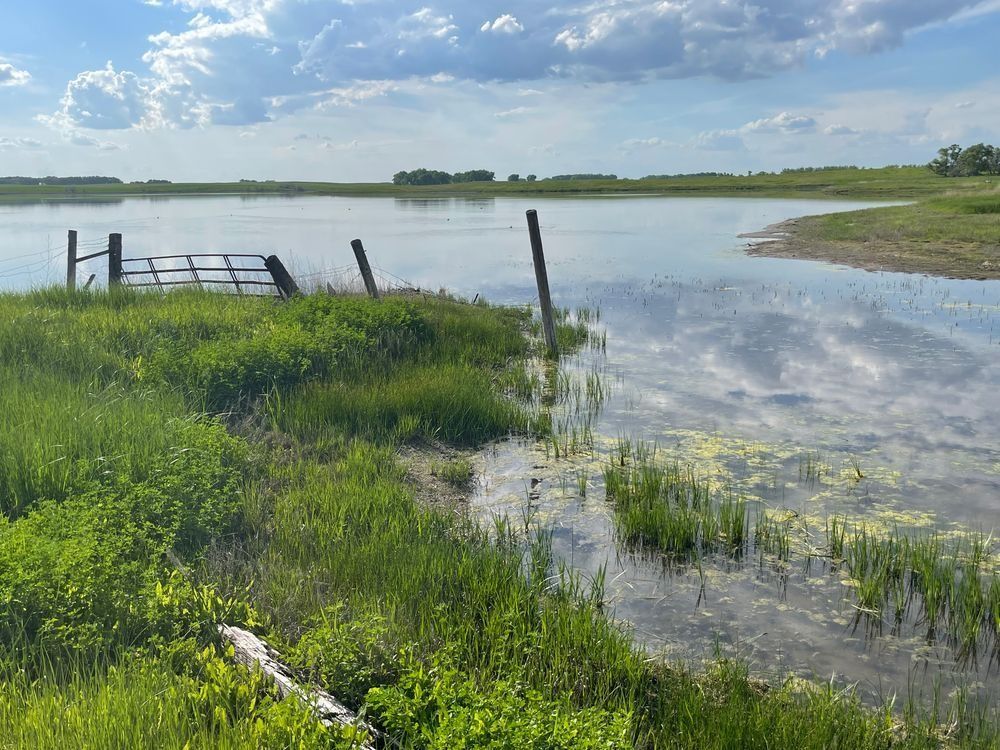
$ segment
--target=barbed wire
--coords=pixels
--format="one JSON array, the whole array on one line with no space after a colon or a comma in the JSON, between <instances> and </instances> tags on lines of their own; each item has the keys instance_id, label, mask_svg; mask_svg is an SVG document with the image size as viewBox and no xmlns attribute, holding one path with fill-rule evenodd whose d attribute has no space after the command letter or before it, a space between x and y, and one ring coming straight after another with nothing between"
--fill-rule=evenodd
<instances>
[{"instance_id":1,"label":"barbed wire","mask_svg":"<svg viewBox=\"0 0 1000 750\"><path fill-rule=\"evenodd\" d=\"M53 264L62 257L60 253L50 257L11 268L6 268L0 271L0 278L10 278L43 272L48 273L51 269Z\"/></svg>"},{"instance_id":2,"label":"barbed wire","mask_svg":"<svg viewBox=\"0 0 1000 750\"><path fill-rule=\"evenodd\" d=\"M384 280L394 288L407 289L418 289L417 285L390 272L374 264L372 268L382 276Z\"/></svg>"},{"instance_id":3,"label":"barbed wire","mask_svg":"<svg viewBox=\"0 0 1000 750\"><path fill-rule=\"evenodd\" d=\"M14 256L10 256L0 259L0 264L6 263L17 260L44 256L48 257L51 253L61 253L65 251L68 246L64 244L64 245L52 248L48 248L32 252Z\"/></svg>"}]
</instances>

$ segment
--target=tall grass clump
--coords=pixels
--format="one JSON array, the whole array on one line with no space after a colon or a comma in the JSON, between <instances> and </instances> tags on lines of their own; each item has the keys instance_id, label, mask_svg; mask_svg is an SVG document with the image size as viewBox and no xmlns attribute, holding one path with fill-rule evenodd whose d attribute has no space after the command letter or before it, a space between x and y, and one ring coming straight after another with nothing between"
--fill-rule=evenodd
<instances>
[{"instance_id":1,"label":"tall grass clump","mask_svg":"<svg viewBox=\"0 0 1000 750\"><path fill-rule=\"evenodd\" d=\"M997 553L992 539L979 532L948 539L937 533L905 534L898 529L882 532L864 525L849 527L843 519L829 526L836 534L828 543L847 571L858 606L858 619L864 618L868 626L880 630L884 623L897 629L906 621L913 620L923 631L929 643L941 639L953 647L960 661L975 660L982 650L993 659L1000 650L1000 630L996 616L1000 589L1000 573L995 562Z\"/></svg>"},{"instance_id":2,"label":"tall grass clump","mask_svg":"<svg viewBox=\"0 0 1000 750\"><path fill-rule=\"evenodd\" d=\"M749 520L746 501L729 493L723 494L714 492L709 482L696 476L691 467L683 468L678 464L663 464L656 461L654 453L641 448L634 450L628 441L620 441L616 459L605 466L603 474L606 496L613 504L616 533L629 545L671 555L684 556L704 551L721 550L731 553L744 551L748 542Z\"/></svg>"},{"instance_id":3,"label":"tall grass clump","mask_svg":"<svg viewBox=\"0 0 1000 750\"><path fill-rule=\"evenodd\" d=\"M546 428L545 418L498 392L490 374L470 365L442 364L408 367L394 372L387 376L367 378L359 382L311 384L293 393L273 410L275 427L300 439L315 442L330 438L333 434L358 436L373 440L407 440L417 437L442 440L455 445L474 446L513 432L526 434L542 432Z\"/></svg>"},{"instance_id":4,"label":"tall grass clump","mask_svg":"<svg viewBox=\"0 0 1000 750\"><path fill-rule=\"evenodd\" d=\"M3 387L0 391L0 512L13 520L44 499L59 501L97 485L124 480L139 482L152 478L157 471L163 471L164 458L191 449L215 430L211 421L188 412L181 398L170 392L146 387L124 387L120 385L83 384L43 371L32 376L16 369L0 366Z\"/></svg>"}]
</instances>

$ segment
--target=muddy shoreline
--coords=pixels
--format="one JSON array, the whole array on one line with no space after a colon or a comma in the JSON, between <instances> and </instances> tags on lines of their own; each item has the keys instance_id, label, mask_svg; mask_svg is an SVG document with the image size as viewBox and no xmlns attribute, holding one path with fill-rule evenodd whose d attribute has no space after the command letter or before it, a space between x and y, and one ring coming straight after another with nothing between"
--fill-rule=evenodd
<instances>
[{"instance_id":1,"label":"muddy shoreline","mask_svg":"<svg viewBox=\"0 0 1000 750\"><path fill-rule=\"evenodd\" d=\"M867 241L831 241L816 237L816 217L802 217L772 224L759 231L739 234L740 239L752 240L746 244L745 252L752 256L821 261L849 266L873 272L884 271L922 274L947 278L973 280L1000 280L1000 246L987 246L965 242L922 242L913 240L880 238Z\"/></svg>"}]
</instances>

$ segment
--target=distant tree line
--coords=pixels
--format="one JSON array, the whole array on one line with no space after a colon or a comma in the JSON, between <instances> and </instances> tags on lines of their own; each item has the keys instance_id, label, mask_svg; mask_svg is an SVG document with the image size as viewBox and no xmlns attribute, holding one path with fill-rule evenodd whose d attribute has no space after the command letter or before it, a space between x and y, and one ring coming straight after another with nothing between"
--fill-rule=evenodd
<instances>
[{"instance_id":1,"label":"distant tree line","mask_svg":"<svg viewBox=\"0 0 1000 750\"><path fill-rule=\"evenodd\" d=\"M726 172L698 172L696 173L662 174L658 175L647 175L641 179L658 180L685 178L710 177L734 177L734 174Z\"/></svg>"},{"instance_id":2,"label":"distant tree line","mask_svg":"<svg viewBox=\"0 0 1000 750\"><path fill-rule=\"evenodd\" d=\"M121 180L113 177L93 176L63 177L28 177L14 176L12 177L0 177L0 184L6 185L32 186L36 185L59 186L94 185L107 184L122 184Z\"/></svg>"},{"instance_id":3,"label":"distant tree line","mask_svg":"<svg viewBox=\"0 0 1000 750\"><path fill-rule=\"evenodd\" d=\"M137 185L141 185L145 184L150 185L171 184L171 180L161 179L150 179L145 181L139 180L137 181L133 181L129 184Z\"/></svg>"},{"instance_id":4,"label":"distant tree line","mask_svg":"<svg viewBox=\"0 0 1000 750\"><path fill-rule=\"evenodd\" d=\"M597 174L583 173L581 174L570 174L556 175L546 178L546 180L561 181L584 180L616 180L619 178L614 174Z\"/></svg>"},{"instance_id":5,"label":"distant tree line","mask_svg":"<svg viewBox=\"0 0 1000 750\"><path fill-rule=\"evenodd\" d=\"M495 180L495 172L487 170L472 170L452 174L442 171L421 168L411 171L399 171L393 177L393 185L439 185L474 182L491 182Z\"/></svg>"},{"instance_id":6,"label":"distant tree line","mask_svg":"<svg viewBox=\"0 0 1000 750\"><path fill-rule=\"evenodd\" d=\"M964 149L956 143L938 150L938 156L927 165L935 173L943 176L954 177L962 177L984 175L995 175L1000 174L1000 147L979 143Z\"/></svg>"},{"instance_id":7,"label":"distant tree line","mask_svg":"<svg viewBox=\"0 0 1000 750\"><path fill-rule=\"evenodd\" d=\"M809 167L787 168L782 169L781 174L807 173L828 171L841 170L859 170L863 168L853 165L827 165L829 166Z\"/></svg>"},{"instance_id":8,"label":"distant tree line","mask_svg":"<svg viewBox=\"0 0 1000 750\"><path fill-rule=\"evenodd\" d=\"M508 182L518 182L522 180L519 174L515 173L509 175L507 179ZM533 174L528 174L524 179L524 181L529 182L533 182L537 181L537 176Z\"/></svg>"}]
</instances>

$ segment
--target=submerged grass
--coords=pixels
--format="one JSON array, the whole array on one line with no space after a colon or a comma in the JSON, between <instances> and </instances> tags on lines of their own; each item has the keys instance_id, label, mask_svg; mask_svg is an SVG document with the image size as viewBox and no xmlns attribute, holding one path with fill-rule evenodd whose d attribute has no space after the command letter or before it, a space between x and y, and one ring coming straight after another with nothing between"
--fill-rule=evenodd
<instances>
[{"instance_id":1,"label":"submerged grass","mask_svg":"<svg viewBox=\"0 0 1000 750\"><path fill-rule=\"evenodd\" d=\"M746 501L731 494L717 499L708 482L698 479L691 468L683 469L677 464L662 466L650 460L607 466L604 471L604 481L607 498L614 502L614 519L618 534L628 544L639 547L647 547L676 556L686 556L692 553L722 549L738 553L745 548L748 537L748 511Z\"/></svg>"},{"instance_id":2,"label":"submerged grass","mask_svg":"<svg viewBox=\"0 0 1000 750\"><path fill-rule=\"evenodd\" d=\"M822 535L793 527L794 514L758 510L753 530L747 503L730 492L714 491L708 481L699 479L692 468L658 461L656 447L620 440L603 472L606 497L613 505L615 531L626 544L647 554L666 555L685 564L706 553L721 552L733 557L756 559L758 565L784 570L797 558L808 565L816 556L823 560L832 580L842 580L853 600L855 628L862 624L870 635L880 635L885 627L897 634L904 623L922 631L928 643L943 641L952 648L959 663L974 663L982 657L994 662L1000 656L1000 552L993 538L980 532L957 536L937 533L906 533L897 528L886 533L837 515L828 519ZM807 458L805 476L813 475L815 462Z\"/></svg>"},{"instance_id":3,"label":"submerged grass","mask_svg":"<svg viewBox=\"0 0 1000 750\"><path fill-rule=\"evenodd\" d=\"M500 519L488 530L459 515L418 506L395 456L400 440L431 437L469 445L518 430L547 431L546 383L524 365L535 352L528 313L439 300L301 298L285 304L190 293L160 296L49 291L0 297L0 354L4 363L0 439L7 462L0 478L0 745L43 747L348 747L349 737L332 737L300 705L275 699L265 681L229 664L213 630L218 621L247 625L280 644L302 676L341 694L404 747L671 748L884 748L941 746L934 721L901 720L862 708L851 692L793 682L768 689L750 682L744 666L726 661L700 675L652 663L602 611L598 585L589 593L553 564L550 531ZM738 501L716 508L701 489L669 489L669 482L618 466L619 491L644 512L654 513L652 499L666 497L686 520L675 535L681 546L710 542L735 550L748 544L749 519ZM995 739L995 716L960 725L953 745L984 746ZM596 378L582 390L581 403L598 401L605 389ZM562 332L569 342L586 343L579 330ZM983 606L997 608L995 594L986 593ZM179 557L191 576L172 570Z\"/></svg>"}]
</instances>

